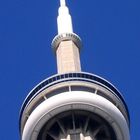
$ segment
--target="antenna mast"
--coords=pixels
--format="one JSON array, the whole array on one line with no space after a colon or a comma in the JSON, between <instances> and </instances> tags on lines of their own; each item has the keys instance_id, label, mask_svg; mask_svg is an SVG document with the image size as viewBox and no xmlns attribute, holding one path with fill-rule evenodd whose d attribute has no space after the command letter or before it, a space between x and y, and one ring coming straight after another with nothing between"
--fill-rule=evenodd
<instances>
[{"instance_id":1,"label":"antenna mast","mask_svg":"<svg viewBox=\"0 0 140 140\"><path fill-rule=\"evenodd\" d=\"M66 4L65 0L60 0L60 4L61 6L65 6Z\"/></svg>"},{"instance_id":2,"label":"antenna mast","mask_svg":"<svg viewBox=\"0 0 140 140\"><path fill-rule=\"evenodd\" d=\"M58 11L57 24L58 30L58 34L67 33L73 33L72 21L71 16L69 13L69 10L67 6L66 7L66 3L65 0L60 0L60 6Z\"/></svg>"}]
</instances>

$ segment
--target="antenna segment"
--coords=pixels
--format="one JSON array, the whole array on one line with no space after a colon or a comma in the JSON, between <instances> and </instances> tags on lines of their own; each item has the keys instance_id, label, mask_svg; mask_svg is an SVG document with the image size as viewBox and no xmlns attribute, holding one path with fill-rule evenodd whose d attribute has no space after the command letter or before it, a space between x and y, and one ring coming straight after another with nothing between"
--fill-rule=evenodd
<instances>
[{"instance_id":1,"label":"antenna segment","mask_svg":"<svg viewBox=\"0 0 140 140\"><path fill-rule=\"evenodd\" d=\"M65 0L60 0L60 4L61 6L65 6L66 4Z\"/></svg>"},{"instance_id":2,"label":"antenna segment","mask_svg":"<svg viewBox=\"0 0 140 140\"><path fill-rule=\"evenodd\" d=\"M60 0L60 6L58 12L57 22L58 30L58 34L67 33L73 33L72 21L71 16L69 13L69 10L67 6L66 7L66 3L65 0Z\"/></svg>"}]
</instances>

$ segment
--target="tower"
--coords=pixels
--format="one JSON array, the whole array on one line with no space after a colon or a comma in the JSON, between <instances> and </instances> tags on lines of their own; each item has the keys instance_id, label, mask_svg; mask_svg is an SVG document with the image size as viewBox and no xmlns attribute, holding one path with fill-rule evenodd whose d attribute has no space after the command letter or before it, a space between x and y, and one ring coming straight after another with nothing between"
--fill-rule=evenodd
<instances>
[{"instance_id":1,"label":"tower","mask_svg":"<svg viewBox=\"0 0 140 140\"><path fill-rule=\"evenodd\" d=\"M37 85L27 96L22 106L20 114L20 131L22 140L130 140L129 131L129 113L125 102L119 91L110 83L106 80L96 75L89 73L81 71L80 58L81 41L80 37L73 32L72 21L68 8L66 4L65 0L60 0L60 5L58 13L57 23L58 27L58 35L53 39L52 43L52 47L55 53L57 61L58 74L52 76L44 80Z\"/></svg>"}]
</instances>

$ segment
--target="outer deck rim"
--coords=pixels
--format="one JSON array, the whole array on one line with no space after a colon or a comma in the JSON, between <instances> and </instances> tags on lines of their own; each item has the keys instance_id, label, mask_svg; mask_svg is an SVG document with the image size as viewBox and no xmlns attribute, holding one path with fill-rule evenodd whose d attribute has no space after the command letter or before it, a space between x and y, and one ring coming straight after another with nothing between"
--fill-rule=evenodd
<instances>
[{"instance_id":1,"label":"outer deck rim","mask_svg":"<svg viewBox=\"0 0 140 140\"><path fill-rule=\"evenodd\" d=\"M130 121L129 112L126 104L121 94L116 87L109 82L103 78L101 78L101 77L90 73L82 72L75 72L77 73L73 73L57 74L52 76L46 79L41 82L31 90L25 99L23 103L21 108L19 122L19 127L21 123L21 120L24 110L25 109L27 104L30 102L32 97L35 96L35 97L41 92L38 92L44 89L44 87L47 88L47 85L49 87L54 85L58 83L62 83L62 82L75 80L80 81L85 80L87 82L94 82L94 83L104 87L105 88L109 90L114 94L118 96L119 98L123 103L127 112L129 123Z\"/></svg>"}]
</instances>

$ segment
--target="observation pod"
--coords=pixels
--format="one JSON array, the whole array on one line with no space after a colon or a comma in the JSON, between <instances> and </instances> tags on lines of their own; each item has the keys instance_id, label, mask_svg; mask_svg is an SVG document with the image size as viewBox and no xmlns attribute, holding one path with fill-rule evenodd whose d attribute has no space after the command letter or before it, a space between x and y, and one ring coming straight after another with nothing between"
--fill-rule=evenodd
<instances>
[{"instance_id":1,"label":"observation pod","mask_svg":"<svg viewBox=\"0 0 140 140\"><path fill-rule=\"evenodd\" d=\"M20 129L22 140L129 140L129 116L127 107L120 93L114 86L104 79L98 76L88 73L81 72L79 73L70 73L55 75L43 81L39 84L30 92L25 100L21 109L20 118Z\"/></svg>"}]
</instances>

